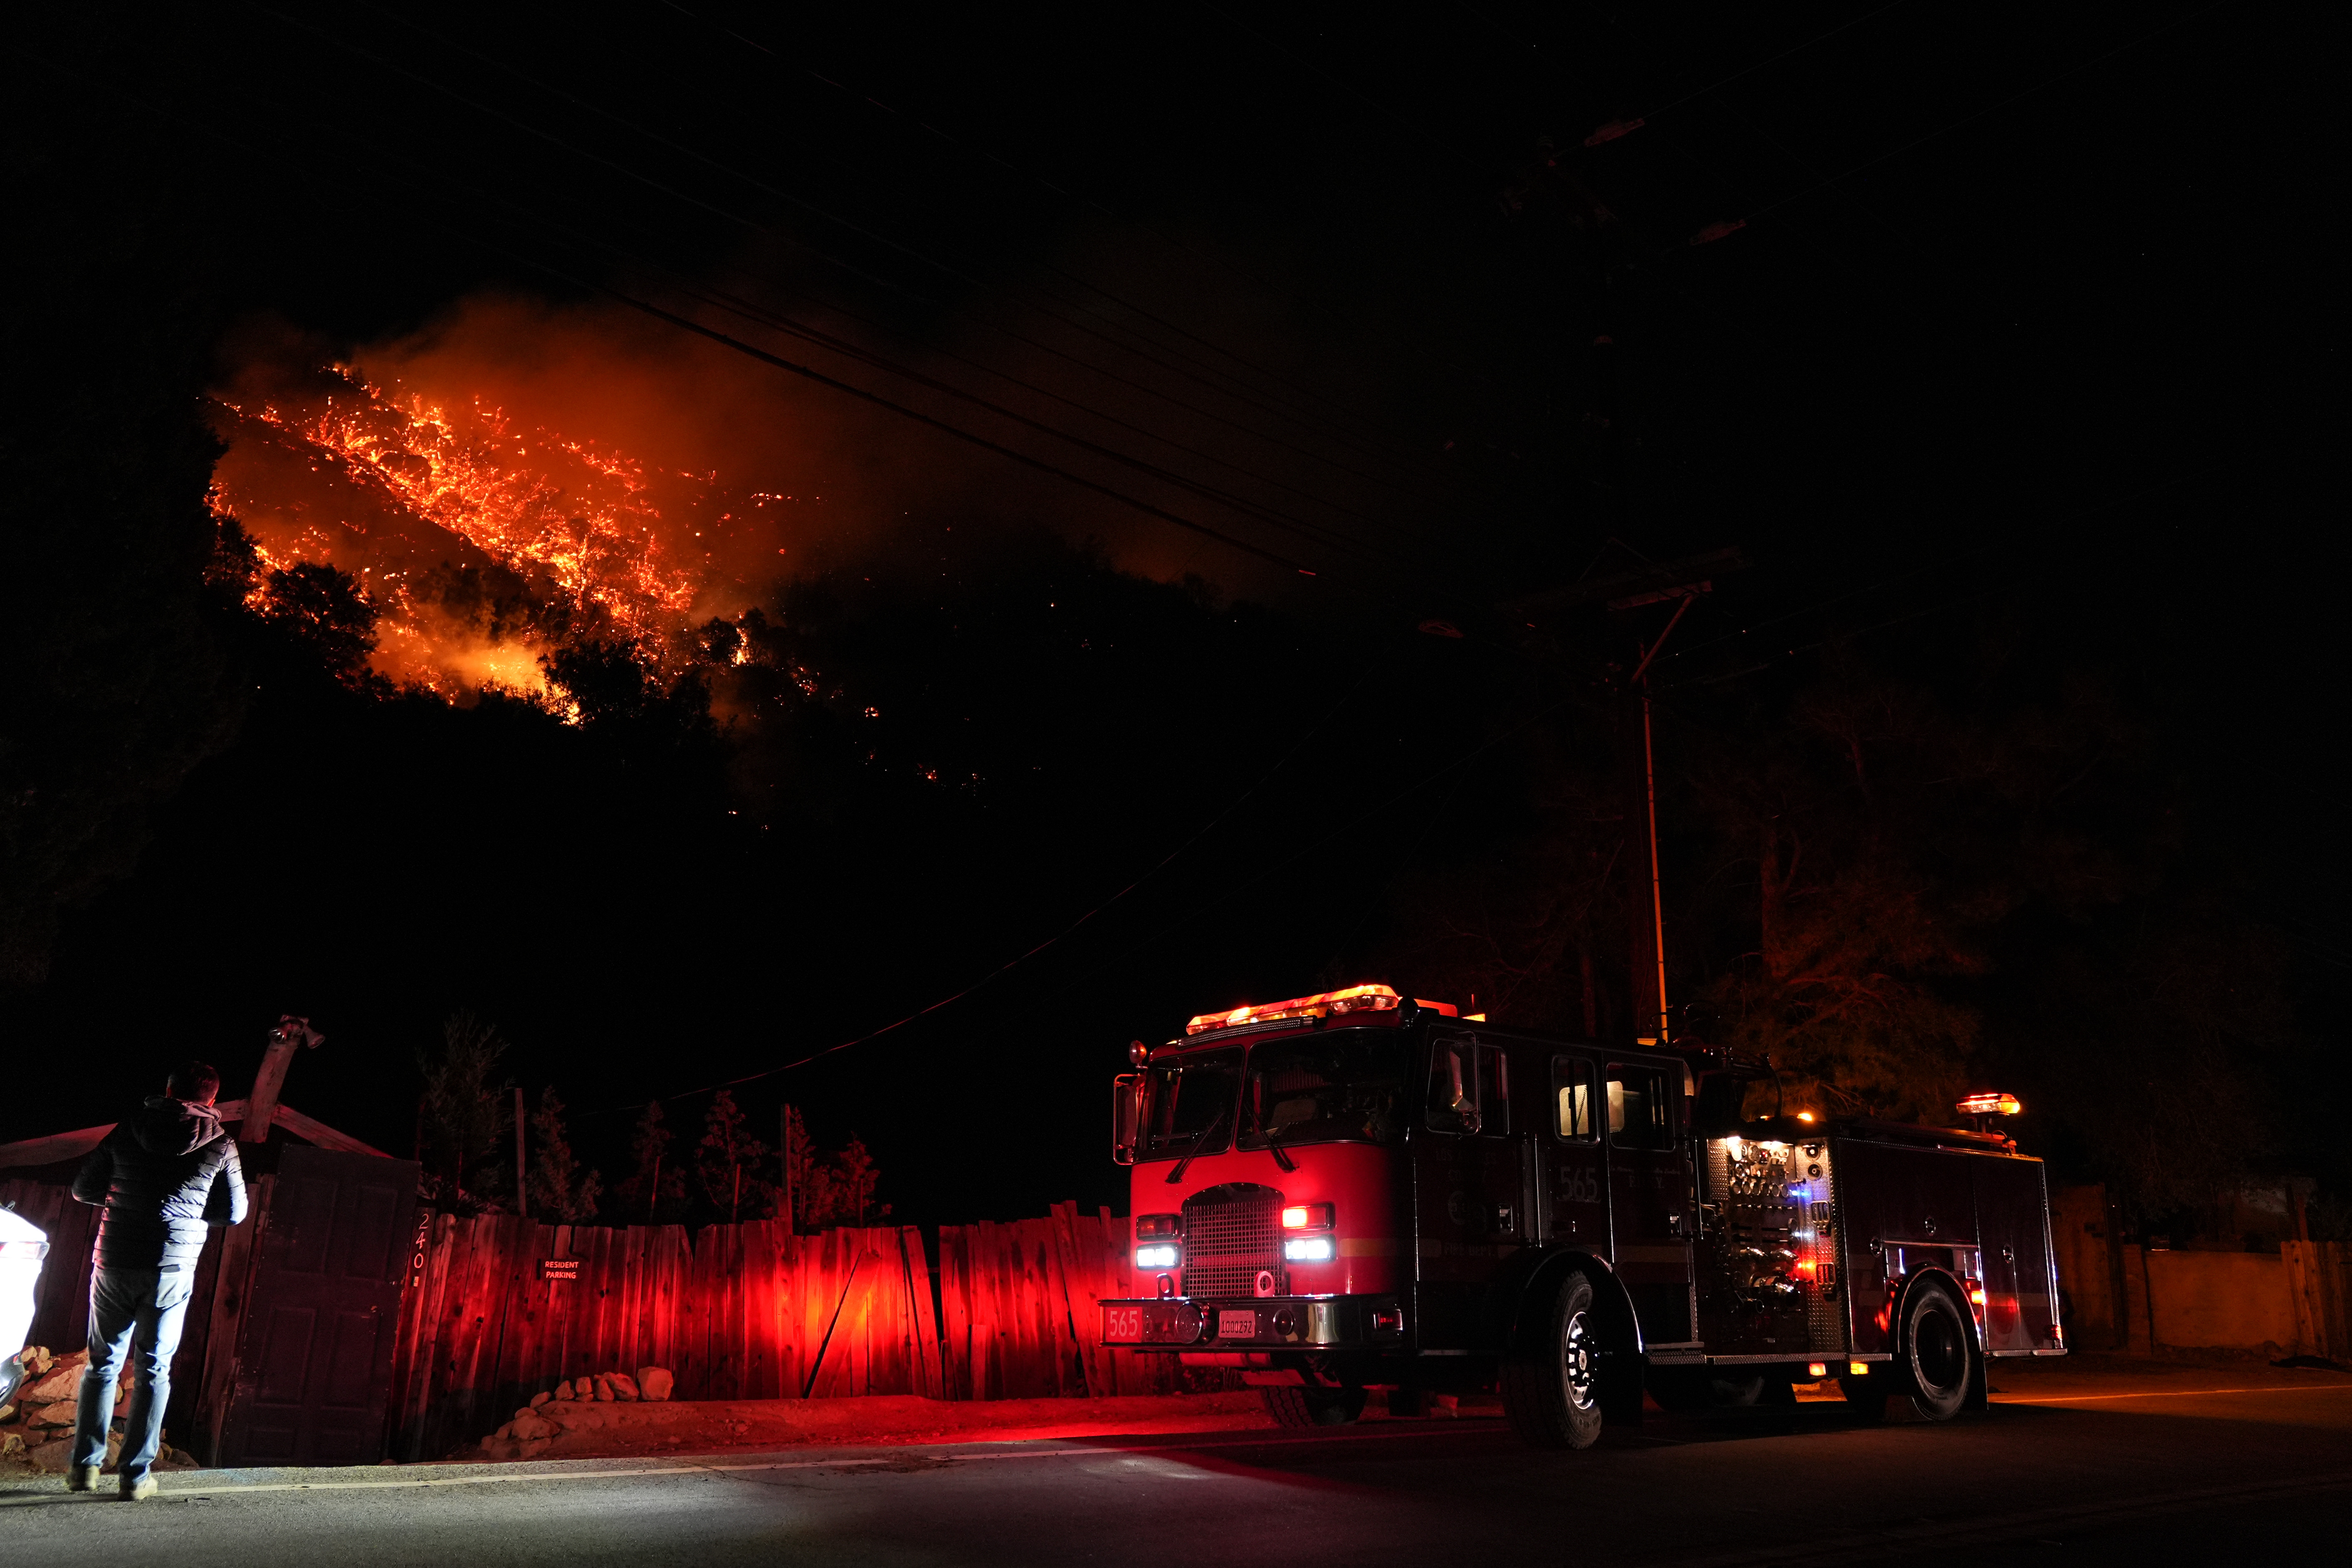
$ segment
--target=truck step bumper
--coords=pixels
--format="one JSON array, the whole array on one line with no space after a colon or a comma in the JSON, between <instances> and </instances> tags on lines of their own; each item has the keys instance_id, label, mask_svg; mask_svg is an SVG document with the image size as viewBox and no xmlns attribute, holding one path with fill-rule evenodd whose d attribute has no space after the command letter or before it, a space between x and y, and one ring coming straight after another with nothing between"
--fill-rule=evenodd
<instances>
[{"instance_id":1,"label":"truck step bumper","mask_svg":"<svg viewBox=\"0 0 2352 1568\"><path fill-rule=\"evenodd\" d=\"M1403 1343L1405 1327L1402 1307L1395 1296L1249 1297L1238 1300L1153 1299L1101 1300L1102 1342L1108 1346L1151 1350L1397 1349Z\"/></svg>"}]
</instances>

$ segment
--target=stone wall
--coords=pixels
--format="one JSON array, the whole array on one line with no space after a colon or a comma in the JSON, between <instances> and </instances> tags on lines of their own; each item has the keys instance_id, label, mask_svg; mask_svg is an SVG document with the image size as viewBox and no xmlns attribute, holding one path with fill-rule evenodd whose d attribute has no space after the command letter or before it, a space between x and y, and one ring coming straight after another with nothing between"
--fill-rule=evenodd
<instances>
[{"instance_id":1,"label":"stone wall","mask_svg":"<svg viewBox=\"0 0 2352 1568\"><path fill-rule=\"evenodd\" d=\"M26 1347L21 1358L28 1374L8 1405L0 1405L0 1463L27 1467L45 1473L62 1474L68 1468L87 1352L78 1350L59 1357L38 1345ZM131 1392L131 1373L127 1356L118 1384L108 1443L106 1465L110 1468L119 1453ZM194 1468L194 1460L166 1444L159 1451L157 1469Z\"/></svg>"}]
</instances>

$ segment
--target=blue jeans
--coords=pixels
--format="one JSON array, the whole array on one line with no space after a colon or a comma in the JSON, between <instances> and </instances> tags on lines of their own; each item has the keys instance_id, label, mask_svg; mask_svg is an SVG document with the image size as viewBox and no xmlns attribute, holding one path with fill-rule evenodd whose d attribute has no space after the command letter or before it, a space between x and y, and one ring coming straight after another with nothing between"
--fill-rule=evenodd
<instances>
[{"instance_id":1,"label":"blue jeans","mask_svg":"<svg viewBox=\"0 0 2352 1568\"><path fill-rule=\"evenodd\" d=\"M69 1462L75 1466L101 1465L106 1458L107 1437L123 1354L133 1352L133 1386L117 1470L121 1484L134 1484L147 1475L157 1455L170 1388L170 1367L180 1341L185 1311L193 1293L193 1273L185 1270L98 1269L92 1277L87 1364L79 1386L77 1426Z\"/></svg>"}]
</instances>

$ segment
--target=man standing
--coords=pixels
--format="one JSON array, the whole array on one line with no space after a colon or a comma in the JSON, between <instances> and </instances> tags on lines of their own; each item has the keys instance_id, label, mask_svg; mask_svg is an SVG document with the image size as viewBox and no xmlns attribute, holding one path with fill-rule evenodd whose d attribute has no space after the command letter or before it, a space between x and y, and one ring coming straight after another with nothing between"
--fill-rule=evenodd
<instances>
[{"instance_id":1,"label":"man standing","mask_svg":"<svg viewBox=\"0 0 2352 1568\"><path fill-rule=\"evenodd\" d=\"M100 1478L122 1357L133 1353L134 1384L117 1468L121 1497L136 1501L154 1495L158 1486L150 1472L158 1451L170 1374L207 1227L242 1223L247 1208L240 1162L214 1107L220 1079L212 1066L190 1060L173 1070L163 1096L149 1098L92 1152L74 1178L73 1195L83 1204L103 1205L91 1288L87 1363L80 1384L77 1426L68 1475L68 1490L90 1491Z\"/></svg>"}]
</instances>

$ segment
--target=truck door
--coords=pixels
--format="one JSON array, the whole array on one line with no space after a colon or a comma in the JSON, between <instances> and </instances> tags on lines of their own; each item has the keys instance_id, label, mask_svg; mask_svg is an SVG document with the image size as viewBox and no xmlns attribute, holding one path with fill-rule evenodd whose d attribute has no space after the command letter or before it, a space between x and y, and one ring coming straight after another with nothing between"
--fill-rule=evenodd
<instances>
[{"instance_id":1,"label":"truck door","mask_svg":"<svg viewBox=\"0 0 2352 1568\"><path fill-rule=\"evenodd\" d=\"M1424 1133L1417 1139L1415 1236L1418 1258L1420 1342L1423 1347L1475 1348L1483 1330L1488 1289L1504 1258L1521 1246L1529 1231L1521 1162L1521 1140L1513 1136L1510 1074L1502 1047L1472 1035L1442 1035L1433 1037Z\"/></svg>"},{"instance_id":2,"label":"truck door","mask_svg":"<svg viewBox=\"0 0 2352 1568\"><path fill-rule=\"evenodd\" d=\"M1561 1055L1552 1058L1549 1127L1537 1141L1540 1152L1539 1185L1544 1197L1543 1235L1555 1243L1605 1250L1611 1238L1601 1133L1602 1106L1594 1060L1579 1056Z\"/></svg>"},{"instance_id":3,"label":"truck door","mask_svg":"<svg viewBox=\"0 0 2352 1568\"><path fill-rule=\"evenodd\" d=\"M1610 1063L1606 1070L1603 1091L1608 1154L1609 1212L1613 1230L1611 1261L1633 1302L1646 1344L1688 1344L1696 1340L1689 1214L1691 1180L1676 1122L1681 1096L1678 1070L1636 1064Z\"/></svg>"},{"instance_id":4,"label":"truck door","mask_svg":"<svg viewBox=\"0 0 2352 1568\"><path fill-rule=\"evenodd\" d=\"M1973 1184L1986 1300L1982 1315L1985 1349L1989 1353L2020 1353L2060 1348L2048 1243L2047 1208L2042 1163L2039 1160L1980 1156L1969 1160Z\"/></svg>"}]
</instances>

